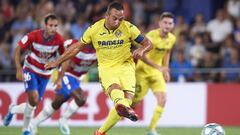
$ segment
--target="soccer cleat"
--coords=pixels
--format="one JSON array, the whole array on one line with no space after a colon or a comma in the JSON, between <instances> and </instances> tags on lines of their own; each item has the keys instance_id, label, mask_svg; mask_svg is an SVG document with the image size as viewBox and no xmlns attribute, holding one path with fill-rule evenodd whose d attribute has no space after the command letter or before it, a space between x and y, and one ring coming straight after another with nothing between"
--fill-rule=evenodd
<instances>
[{"instance_id":1,"label":"soccer cleat","mask_svg":"<svg viewBox=\"0 0 240 135\"><path fill-rule=\"evenodd\" d=\"M146 135L161 135L157 133L158 132L154 130L152 131L148 131Z\"/></svg>"},{"instance_id":2,"label":"soccer cleat","mask_svg":"<svg viewBox=\"0 0 240 135\"><path fill-rule=\"evenodd\" d=\"M125 106L121 104L117 104L115 107L115 108L117 112L120 116L125 117L131 120L132 121L137 121L138 120L138 116L134 111L132 108L128 107Z\"/></svg>"},{"instance_id":3,"label":"soccer cleat","mask_svg":"<svg viewBox=\"0 0 240 135\"><path fill-rule=\"evenodd\" d=\"M27 131L27 130L23 132L22 135L31 135L30 131Z\"/></svg>"},{"instance_id":4,"label":"soccer cleat","mask_svg":"<svg viewBox=\"0 0 240 135\"><path fill-rule=\"evenodd\" d=\"M70 135L70 129L67 122L67 119L63 118L60 118L59 121L59 128L62 134L65 135Z\"/></svg>"},{"instance_id":5,"label":"soccer cleat","mask_svg":"<svg viewBox=\"0 0 240 135\"><path fill-rule=\"evenodd\" d=\"M11 111L13 107L14 106L16 105L12 104L11 104L8 109L8 113L7 114L4 118L3 124L4 126L8 126L12 120L14 114L12 113L11 112Z\"/></svg>"},{"instance_id":6,"label":"soccer cleat","mask_svg":"<svg viewBox=\"0 0 240 135\"><path fill-rule=\"evenodd\" d=\"M94 135L106 135L105 131L104 133L100 133L97 129L94 133Z\"/></svg>"},{"instance_id":7,"label":"soccer cleat","mask_svg":"<svg viewBox=\"0 0 240 135\"><path fill-rule=\"evenodd\" d=\"M38 133L38 129L36 125L32 123L30 123L30 127L29 125L30 129L31 135L37 135Z\"/></svg>"}]
</instances>

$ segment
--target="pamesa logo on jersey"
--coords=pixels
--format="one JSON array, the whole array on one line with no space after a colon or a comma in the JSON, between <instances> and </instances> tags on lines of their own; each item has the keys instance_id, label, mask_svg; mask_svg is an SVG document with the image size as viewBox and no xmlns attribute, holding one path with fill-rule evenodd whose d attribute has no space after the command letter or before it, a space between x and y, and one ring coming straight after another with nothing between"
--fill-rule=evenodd
<instances>
[{"instance_id":1,"label":"pamesa logo on jersey","mask_svg":"<svg viewBox=\"0 0 240 135\"><path fill-rule=\"evenodd\" d=\"M124 40L110 40L106 41L98 41L98 45L103 46L117 45L122 45L124 42Z\"/></svg>"}]
</instances>

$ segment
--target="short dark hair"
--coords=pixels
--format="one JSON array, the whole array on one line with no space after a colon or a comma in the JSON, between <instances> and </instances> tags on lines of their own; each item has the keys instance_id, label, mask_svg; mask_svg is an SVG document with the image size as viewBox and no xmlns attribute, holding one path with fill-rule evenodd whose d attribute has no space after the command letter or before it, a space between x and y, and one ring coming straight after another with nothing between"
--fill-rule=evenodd
<instances>
[{"instance_id":1,"label":"short dark hair","mask_svg":"<svg viewBox=\"0 0 240 135\"><path fill-rule=\"evenodd\" d=\"M170 18L174 19L174 15L170 12L163 12L160 16L160 20L161 20L166 17L169 18Z\"/></svg>"},{"instance_id":2,"label":"short dark hair","mask_svg":"<svg viewBox=\"0 0 240 135\"><path fill-rule=\"evenodd\" d=\"M44 22L46 25L49 19L55 20L58 20L58 18L55 14L51 13L52 14L47 14L44 19Z\"/></svg>"},{"instance_id":3,"label":"short dark hair","mask_svg":"<svg viewBox=\"0 0 240 135\"><path fill-rule=\"evenodd\" d=\"M108 13L112 10L111 9L115 8L113 9L120 10L124 10L124 9L123 5L117 2L113 2L109 4L107 9L107 13Z\"/></svg>"}]
</instances>

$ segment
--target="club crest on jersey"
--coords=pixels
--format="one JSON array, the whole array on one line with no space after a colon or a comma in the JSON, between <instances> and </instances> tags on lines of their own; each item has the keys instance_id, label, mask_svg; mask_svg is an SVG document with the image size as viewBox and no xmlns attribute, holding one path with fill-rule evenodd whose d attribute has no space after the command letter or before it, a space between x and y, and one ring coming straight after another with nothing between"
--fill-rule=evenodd
<instances>
[{"instance_id":1,"label":"club crest on jersey","mask_svg":"<svg viewBox=\"0 0 240 135\"><path fill-rule=\"evenodd\" d=\"M118 30L116 30L114 34L115 34L116 37L118 37L122 36L122 31Z\"/></svg>"}]
</instances>

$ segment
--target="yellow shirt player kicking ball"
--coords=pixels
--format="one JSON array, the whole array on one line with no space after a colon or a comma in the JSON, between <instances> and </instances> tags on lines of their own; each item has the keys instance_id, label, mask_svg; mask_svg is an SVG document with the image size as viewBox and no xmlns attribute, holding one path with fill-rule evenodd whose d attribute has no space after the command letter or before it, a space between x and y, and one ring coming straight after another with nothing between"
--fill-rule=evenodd
<instances>
[{"instance_id":1,"label":"yellow shirt player kicking ball","mask_svg":"<svg viewBox=\"0 0 240 135\"><path fill-rule=\"evenodd\" d=\"M93 134L98 135L105 135L108 130L123 117L128 118L133 121L137 121L138 117L132 108L130 107L132 103L132 99L134 98L136 81L135 76L135 63L133 62L133 58L140 58L147 52L151 50L152 46L151 42L147 38L142 35L137 27L130 23L124 20L124 12L123 7L120 3L114 2L109 4L105 18L105 19L100 20L86 30L81 39L78 43L74 44L56 61L52 63L47 63L44 68L50 68L58 66L59 64L76 55L82 48L88 44L93 44L94 48L96 49L96 53L98 61L98 66L100 81L106 93L116 105L111 109L107 118L107 119L100 129L99 129ZM130 51L131 44L134 40L135 41L143 45L132 53Z\"/></svg>"},{"instance_id":2,"label":"yellow shirt player kicking ball","mask_svg":"<svg viewBox=\"0 0 240 135\"><path fill-rule=\"evenodd\" d=\"M171 50L175 43L176 39L176 38L171 32L174 27L174 18L172 14L168 12L164 12L160 17L159 26L161 27L159 28L151 31L146 34L148 35L146 35L153 45L153 49L146 55L143 56L140 61L138 61L136 68L136 79L137 83L136 88L135 98L133 102L135 104L142 100L143 98L147 93L150 88L157 100L157 105L155 108L152 119L150 124L149 131L146 135L159 135L156 131L156 127L157 123L160 118L163 111L166 100L166 82L170 81L170 76L168 70L170 55Z\"/></svg>"}]
</instances>

